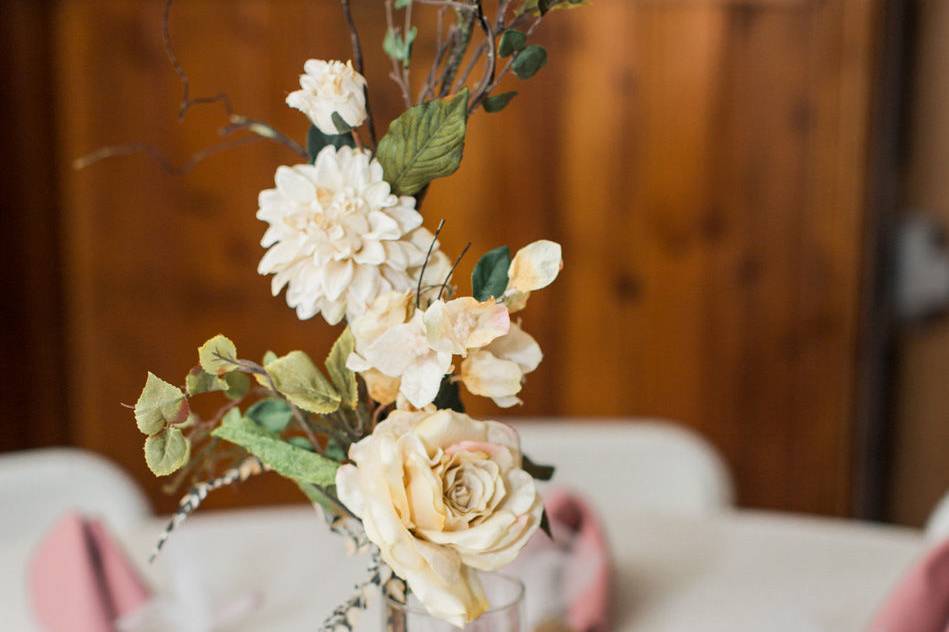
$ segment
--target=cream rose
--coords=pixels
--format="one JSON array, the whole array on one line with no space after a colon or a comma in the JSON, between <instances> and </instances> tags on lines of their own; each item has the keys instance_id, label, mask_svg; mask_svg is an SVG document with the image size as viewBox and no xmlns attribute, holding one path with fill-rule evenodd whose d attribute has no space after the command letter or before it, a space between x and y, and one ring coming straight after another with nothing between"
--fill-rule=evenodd
<instances>
[{"instance_id":1,"label":"cream rose","mask_svg":"<svg viewBox=\"0 0 949 632\"><path fill-rule=\"evenodd\" d=\"M350 447L349 456L354 463L341 466L336 477L338 497L363 523L368 538L379 547L383 560L404 580L432 615L460 627L478 617L488 606L475 570L492 571L509 564L541 523L542 503L531 476L521 469L522 458L517 433L510 427L495 421L479 421L449 410L430 412L394 411L372 434Z\"/></svg>"}]
</instances>

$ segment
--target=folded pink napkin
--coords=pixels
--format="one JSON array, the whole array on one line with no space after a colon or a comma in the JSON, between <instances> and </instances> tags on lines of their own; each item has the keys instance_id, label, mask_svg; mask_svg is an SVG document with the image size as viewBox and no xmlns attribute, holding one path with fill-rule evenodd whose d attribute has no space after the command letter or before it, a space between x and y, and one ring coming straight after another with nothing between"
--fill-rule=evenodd
<instances>
[{"instance_id":1,"label":"folded pink napkin","mask_svg":"<svg viewBox=\"0 0 949 632\"><path fill-rule=\"evenodd\" d=\"M909 570L889 596L870 627L870 632L949 632L949 539L946 539L928 553Z\"/></svg>"},{"instance_id":2,"label":"folded pink napkin","mask_svg":"<svg viewBox=\"0 0 949 632\"><path fill-rule=\"evenodd\" d=\"M44 630L51 632L114 632L116 619L140 608L150 598L148 590L122 550L99 521L88 519L76 513L70 513L63 517L42 540L28 567L28 590L36 618Z\"/></svg>"},{"instance_id":3,"label":"folded pink napkin","mask_svg":"<svg viewBox=\"0 0 949 632\"><path fill-rule=\"evenodd\" d=\"M575 632L603 632L609 629L609 618L611 583L611 558L604 530L598 515L581 496L561 488L552 488L545 493L545 505L553 535L553 541L540 531L528 543L519 559L509 570L526 584L529 597L527 602L529 630L571 630Z\"/></svg>"}]
</instances>

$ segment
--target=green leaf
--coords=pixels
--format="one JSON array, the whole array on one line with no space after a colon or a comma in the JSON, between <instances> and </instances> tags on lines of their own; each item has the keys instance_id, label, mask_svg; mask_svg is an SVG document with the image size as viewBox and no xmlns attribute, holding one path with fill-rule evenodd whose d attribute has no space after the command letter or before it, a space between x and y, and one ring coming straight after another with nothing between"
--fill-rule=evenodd
<instances>
[{"instance_id":1,"label":"green leaf","mask_svg":"<svg viewBox=\"0 0 949 632\"><path fill-rule=\"evenodd\" d=\"M412 26L408 32L407 36L403 38L402 34L390 28L386 33L383 43L383 49L390 58L407 65L411 58L412 47L417 35L417 27Z\"/></svg>"},{"instance_id":2,"label":"green leaf","mask_svg":"<svg viewBox=\"0 0 949 632\"><path fill-rule=\"evenodd\" d=\"M285 429L292 419L292 410L290 406L286 401L276 398L266 398L255 403L247 409L245 415L260 426L269 431L275 433L280 433Z\"/></svg>"},{"instance_id":3,"label":"green leaf","mask_svg":"<svg viewBox=\"0 0 949 632\"><path fill-rule=\"evenodd\" d=\"M266 365L265 369L271 377L277 390L281 393L293 404L309 412L320 414L327 414L333 412L339 408L341 400L339 393L317 368L307 354L302 351L296 350Z\"/></svg>"},{"instance_id":4,"label":"green leaf","mask_svg":"<svg viewBox=\"0 0 949 632\"><path fill-rule=\"evenodd\" d=\"M227 385L227 389L225 393L228 398L236 400L242 399L249 391L251 384L250 378L247 374L240 371L235 371L225 375L224 379Z\"/></svg>"},{"instance_id":5,"label":"green leaf","mask_svg":"<svg viewBox=\"0 0 949 632\"><path fill-rule=\"evenodd\" d=\"M336 440L331 438L327 443L325 450L323 452L324 456L337 461L344 461L348 456L347 451Z\"/></svg>"},{"instance_id":6,"label":"green leaf","mask_svg":"<svg viewBox=\"0 0 949 632\"><path fill-rule=\"evenodd\" d=\"M498 54L502 57L507 57L521 50L526 46L527 40L527 36L522 32L515 30L508 30L503 33L498 46Z\"/></svg>"},{"instance_id":7,"label":"green leaf","mask_svg":"<svg viewBox=\"0 0 949 632\"><path fill-rule=\"evenodd\" d=\"M322 133L316 126L312 125L309 128L307 138L307 152L311 162L315 161L319 153L327 146L331 145L337 149L344 146L355 147L355 141L351 132L343 134L329 135Z\"/></svg>"},{"instance_id":8,"label":"green leaf","mask_svg":"<svg viewBox=\"0 0 949 632\"><path fill-rule=\"evenodd\" d=\"M177 387L161 379L149 372L147 376L146 384L134 407L134 414L138 428L143 434L153 435L162 431L167 424L184 422L190 412L190 407L184 393Z\"/></svg>"},{"instance_id":9,"label":"green leaf","mask_svg":"<svg viewBox=\"0 0 949 632\"><path fill-rule=\"evenodd\" d=\"M433 403L437 409L444 410L448 409L463 413L465 412L465 408L460 396L460 390L459 383L451 381L450 376L445 376L442 380L439 390Z\"/></svg>"},{"instance_id":10,"label":"green leaf","mask_svg":"<svg viewBox=\"0 0 949 632\"><path fill-rule=\"evenodd\" d=\"M410 108L391 124L387 134L379 142L377 156L384 169L385 177L397 195L413 195L435 178L447 176L455 172L460 164L463 154L467 116L468 90L464 89L454 96L429 102Z\"/></svg>"},{"instance_id":11,"label":"green leaf","mask_svg":"<svg viewBox=\"0 0 949 632\"><path fill-rule=\"evenodd\" d=\"M198 350L200 366L208 373L219 377L236 369L234 362L237 358L237 351L233 342L225 336L218 334L203 344Z\"/></svg>"},{"instance_id":12,"label":"green leaf","mask_svg":"<svg viewBox=\"0 0 949 632\"><path fill-rule=\"evenodd\" d=\"M339 464L316 453L290 444L245 417L232 417L228 415L223 421L222 425L213 431L213 435L242 447L282 476L301 482L324 486L335 484L335 474Z\"/></svg>"},{"instance_id":13,"label":"green leaf","mask_svg":"<svg viewBox=\"0 0 949 632\"><path fill-rule=\"evenodd\" d=\"M157 476L165 476L171 474L181 468L188 460L190 456L190 442L178 428L166 428L165 430L146 439L144 449L146 463L151 471Z\"/></svg>"},{"instance_id":14,"label":"green leaf","mask_svg":"<svg viewBox=\"0 0 949 632\"><path fill-rule=\"evenodd\" d=\"M310 502L321 506L327 512L334 515L338 515L342 512L335 498L336 492L336 486L332 485L321 487L307 483L296 482L298 486Z\"/></svg>"},{"instance_id":15,"label":"green leaf","mask_svg":"<svg viewBox=\"0 0 949 632\"><path fill-rule=\"evenodd\" d=\"M354 350L355 342L354 338L348 326L335 342L326 360L326 367L332 382L340 395L342 404L350 409L355 411L358 401L358 388L355 373L346 367L346 361Z\"/></svg>"},{"instance_id":16,"label":"green leaf","mask_svg":"<svg viewBox=\"0 0 949 632\"><path fill-rule=\"evenodd\" d=\"M288 443L296 447L307 450L312 452L316 451L312 443L308 438L301 436L293 436L286 439Z\"/></svg>"},{"instance_id":17,"label":"green leaf","mask_svg":"<svg viewBox=\"0 0 949 632\"><path fill-rule=\"evenodd\" d=\"M518 93L515 90L503 93L486 97L483 102L484 110L490 113L495 113L504 109L508 104Z\"/></svg>"},{"instance_id":18,"label":"green leaf","mask_svg":"<svg viewBox=\"0 0 949 632\"><path fill-rule=\"evenodd\" d=\"M556 471L554 466L538 464L534 463L530 458L523 454L522 459L522 469L536 479L542 481L550 481Z\"/></svg>"},{"instance_id":19,"label":"green leaf","mask_svg":"<svg viewBox=\"0 0 949 632\"><path fill-rule=\"evenodd\" d=\"M412 4L412 0L395 0L394 8L399 9L407 8L408 6Z\"/></svg>"},{"instance_id":20,"label":"green leaf","mask_svg":"<svg viewBox=\"0 0 949 632\"><path fill-rule=\"evenodd\" d=\"M522 79L528 79L535 75L547 62L547 52L542 46L536 45L531 45L520 51L514 59L512 69L517 76Z\"/></svg>"},{"instance_id":21,"label":"green leaf","mask_svg":"<svg viewBox=\"0 0 949 632\"><path fill-rule=\"evenodd\" d=\"M551 531L548 514L547 515L546 509L543 509L540 523L539 528L553 541L553 535Z\"/></svg>"},{"instance_id":22,"label":"green leaf","mask_svg":"<svg viewBox=\"0 0 949 632\"><path fill-rule=\"evenodd\" d=\"M199 366L193 368L186 377L186 391L189 396L211 392L224 391L228 389L228 383L223 379L207 372Z\"/></svg>"},{"instance_id":23,"label":"green leaf","mask_svg":"<svg viewBox=\"0 0 949 632\"><path fill-rule=\"evenodd\" d=\"M472 273L472 296L479 301L485 301L492 297L497 298L503 295L508 285L508 274L511 258L509 247L505 245L493 249L484 254L476 264Z\"/></svg>"},{"instance_id":24,"label":"green leaf","mask_svg":"<svg viewBox=\"0 0 949 632\"><path fill-rule=\"evenodd\" d=\"M331 119L340 135L352 132L352 128L342 117L339 113L334 111L331 116Z\"/></svg>"}]
</instances>

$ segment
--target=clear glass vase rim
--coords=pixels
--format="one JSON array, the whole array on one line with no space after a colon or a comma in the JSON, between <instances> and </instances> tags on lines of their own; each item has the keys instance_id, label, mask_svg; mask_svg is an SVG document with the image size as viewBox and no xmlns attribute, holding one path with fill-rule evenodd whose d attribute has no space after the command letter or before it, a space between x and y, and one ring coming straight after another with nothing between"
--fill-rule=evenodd
<instances>
[{"instance_id":1,"label":"clear glass vase rim","mask_svg":"<svg viewBox=\"0 0 949 632\"><path fill-rule=\"evenodd\" d=\"M481 617L491 614L501 612L517 605L524 597L526 589L524 583L518 578L502 573L487 572L481 574L482 577L486 576L488 577L499 578L508 582L515 587L516 591L512 598L500 605L493 606L481 613ZM400 603L388 595L384 595L385 602L388 607L394 608L410 614L432 616L424 607L417 607L404 603Z\"/></svg>"}]
</instances>

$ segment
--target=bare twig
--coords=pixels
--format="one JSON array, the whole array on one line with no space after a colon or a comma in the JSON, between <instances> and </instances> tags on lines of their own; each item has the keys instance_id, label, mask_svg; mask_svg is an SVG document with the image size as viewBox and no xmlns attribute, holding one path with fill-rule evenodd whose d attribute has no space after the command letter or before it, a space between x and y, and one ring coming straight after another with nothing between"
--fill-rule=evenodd
<instances>
[{"instance_id":1,"label":"bare twig","mask_svg":"<svg viewBox=\"0 0 949 632\"><path fill-rule=\"evenodd\" d=\"M437 47L435 56L430 69L425 83L418 97L418 103L422 103L428 98L434 95L436 80L436 74L444 59L452 40L454 29L449 35L448 39L442 40L441 31L441 26L443 10L439 10Z\"/></svg>"},{"instance_id":2,"label":"bare twig","mask_svg":"<svg viewBox=\"0 0 949 632\"><path fill-rule=\"evenodd\" d=\"M447 8L452 8L461 11L475 11L475 6L463 2L451 0L415 0L413 1L422 4L436 6Z\"/></svg>"},{"instance_id":3,"label":"bare twig","mask_svg":"<svg viewBox=\"0 0 949 632\"><path fill-rule=\"evenodd\" d=\"M437 227L420 271L416 296L416 307L421 308L421 290L425 272L436 243L445 223L445 219L441 219Z\"/></svg>"},{"instance_id":4,"label":"bare twig","mask_svg":"<svg viewBox=\"0 0 949 632\"><path fill-rule=\"evenodd\" d=\"M176 164L170 159L156 146L143 143L135 143L122 145L106 146L80 157L73 161L73 168L80 170L107 158L144 153L155 161L163 171L169 174L178 176L187 174L196 166L206 159L218 153L244 145L259 141L263 137L255 136L243 136L207 147L193 154L184 163Z\"/></svg>"},{"instance_id":5,"label":"bare twig","mask_svg":"<svg viewBox=\"0 0 949 632\"><path fill-rule=\"evenodd\" d=\"M438 96L445 97L450 93L455 76L469 46L473 32L473 27L476 16L476 11L459 12L457 25L453 33L453 44L452 53L446 65L441 78L441 88Z\"/></svg>"},{"instance_id":6,"label":"bare twig","mask_svg":"<svg viewBox=\"0 0 949 632\"><path fill-rule=\"evenodd\" d=\"M456 259L452 265L441 286L437 295L436 300L441 299L446 288L456 269L465 255L471 247L472 243L468 242Z\"/></svg>"},{"instance_id":7,"label":"bare twig","mask_svg":"<svg viewBox=\"0 0 949 632\"><path fill-rule=\"evenodd\" d=\"M341 4L350 34L353 52L354 62L359 73L365 76L365 70L360 37L352 14L349 0L341 0ZM368 87L364 87L364 95L370 139L374 151L377 143L377 137L373 115L371 109L369 97Z\"/></svg>"},{"instance_id":8,"label":"bare twig","mask_svg":"<svg viewBox=\"0 0 949 632\"><path fill-rule=\"evenodd\" d=\"M480 104L501 82L510 71L514 61L514 56L506 62L503 68L489 84L477 99L472 100L468 111L470 115ZM541 22L542 17L537 17L525 33L528 37L532 35Z\"/></svg>"},{"instance_id":9,"label":"bare twig","mask_svg":"<svg viewBox=\"0 0 949 632\"><path fill-rule=\"evenodd\" d=\"M494 83L496 67L496 44L494 32L484 12L482 0L477 0L477 18L485 37L485 41L487 53L485 72L471 100L468 111L469 115L483 98L490 86Z\"/></svg>"}]
</instances>

